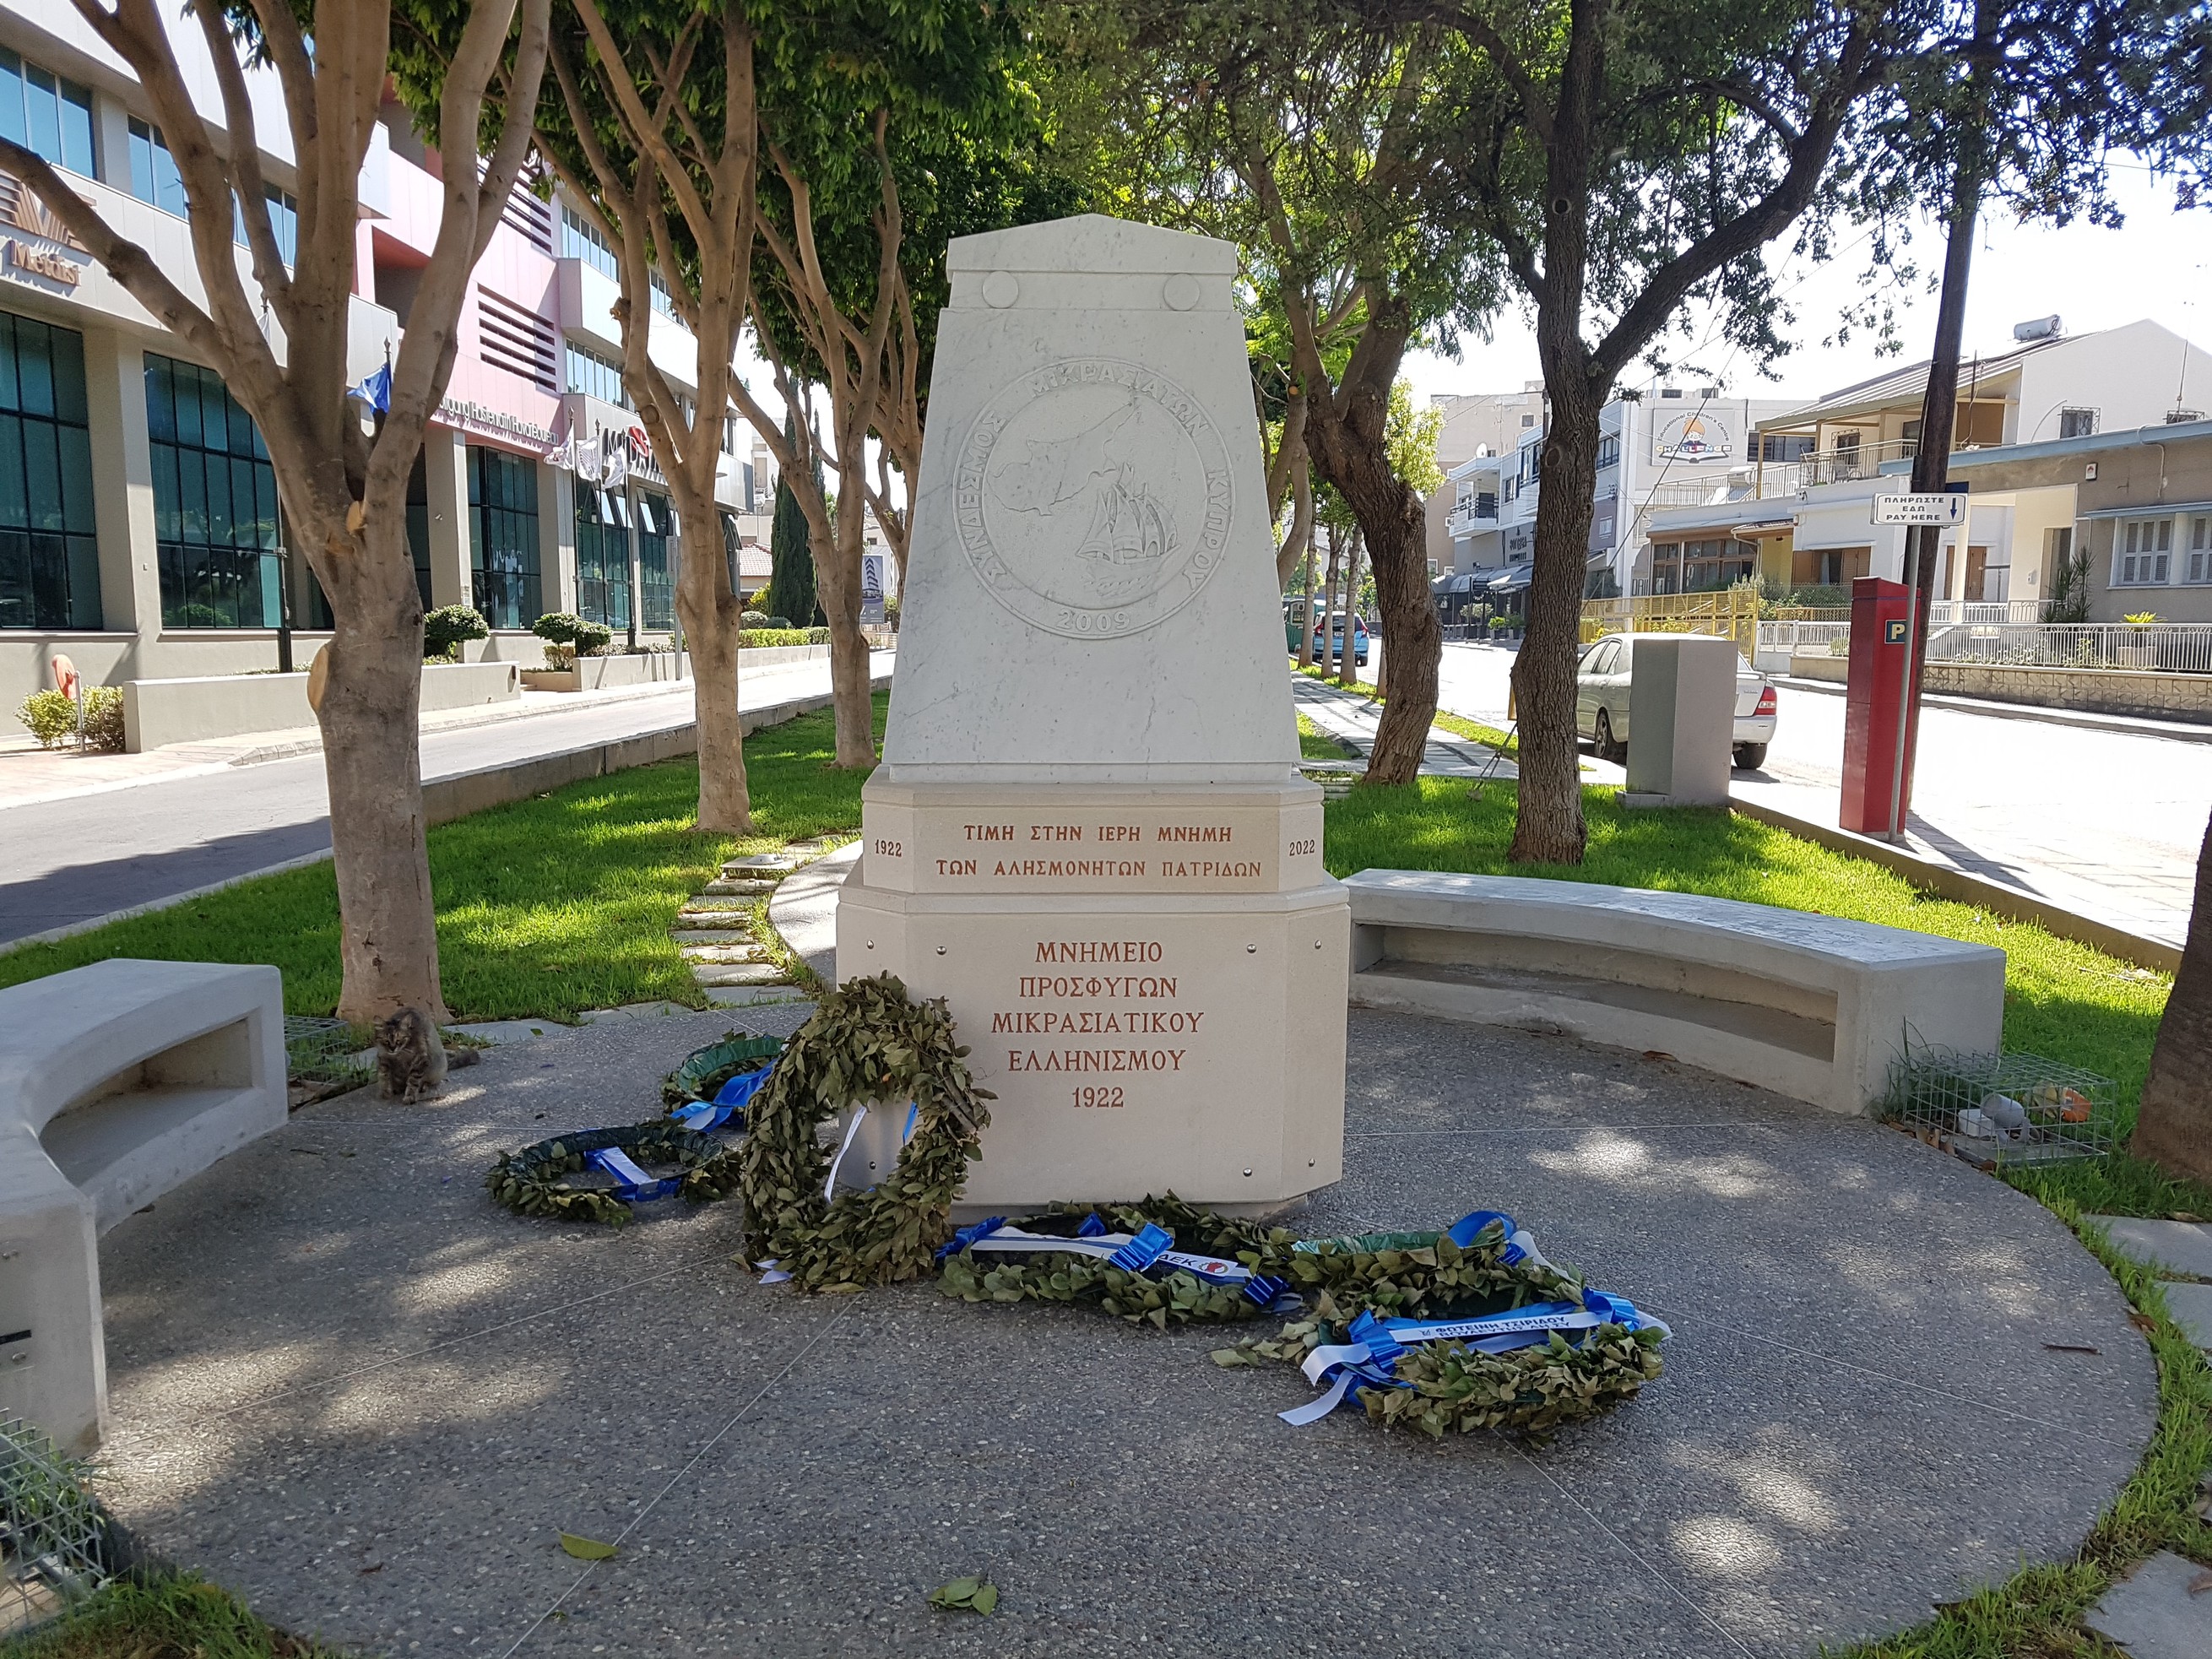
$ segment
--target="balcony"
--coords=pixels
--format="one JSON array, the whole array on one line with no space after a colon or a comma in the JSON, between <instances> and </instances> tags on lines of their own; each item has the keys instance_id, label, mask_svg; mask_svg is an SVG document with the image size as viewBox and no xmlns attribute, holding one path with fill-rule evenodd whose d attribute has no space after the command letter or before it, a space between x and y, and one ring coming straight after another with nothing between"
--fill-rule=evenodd
<instances>
[{"instance_id":1,"label":"balcony","mask_svg":"<svg viewBox=\"0 0 2212 1659\"><path fill-rule=\"evenodd\" d=\"M1726 476L1659 483L1650 489L1645 504L1655 509L1698 507L1729 501L1765 500L1795 496L1805 479L1802 464L1768 462L1763 468L1747 464L1733 467Z\"/></svg>"},{"instance_id":2,"label":"balcony","mask_svg":"<svg viewBox=\"0 0 2212 1659\"><path fill-rule=\"evenodd\" d=\"M1448 533L1455 537L1474 534L1483 529L1495 526L1498 521L1498 500L1494 494L1485 492L1471 495L1456 502L1447 515L1446 526Z\"/></svg>"}]
</instances>

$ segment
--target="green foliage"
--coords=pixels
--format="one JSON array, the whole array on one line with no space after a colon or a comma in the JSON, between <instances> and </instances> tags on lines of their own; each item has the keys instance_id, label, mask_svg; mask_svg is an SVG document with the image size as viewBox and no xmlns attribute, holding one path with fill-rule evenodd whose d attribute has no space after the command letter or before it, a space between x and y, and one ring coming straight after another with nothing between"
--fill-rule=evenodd
<instances>
[{"instance_id":1,"label":"green foliage","mask_svg":"<svg viewBox=\"0 0 2212 1659\"><path fill-rule=\"evenodd\" d=\"M770 537L772 564L770 591L775 596L777 612L766 625L787 629L794 624L786 618L798 618L800 629L823 619L819 607L817 579L807 519L787 483L780 475L775 489Z\"/></svg>"},{"instance_id":2,"label":"green foliage","mask_svg":"<svg viewBox=\"0 0 2212 1659\"><path fill-rule=\"evenodd\" d=\"M752 1098L742 1154L748 1260L774 1260L805 1290L840 1292L920 1277L951 1228L947 1218L988 1120L988 1093L975 1087L943 999L916 1005L895 976L854 979L823 994L812 1017L787 1043L768 1084ZM847 1190L824 1200L830 1160L816 1133L819 1126L854 1104L878 1103L876 1109L902 1109L910 1101L919 1115L893 1171L866 1193Z\"/></svg>"},{"instance_id":3,"label":"green foliage","mask_svg":"<svg viewBox=\"0 0 2212 1659\"><path fill-rule=\"evenodd\" d=\"M744 630L757 631L766 629L770 625L770 617L765 612L756 610L746 610L741 613L741 626Z\"/></svg>"},{"instance_id":4,"label":"green foliage","mask_svg":"<svg viewBox=\"0 0 2212 1659\"><path fill-rule=\"evenodd\" d=\"M757 834L748 838L703 833L696 827L698 772L692 760L623 770L429 829L427 838L437 915L442 988L455 1019L573 1018L586 1010L663 999L698 1008L708 1002L669 933L679 908L714 878L726 858L778 849L787 841L857 826L865 772L836 768L834 716L826 710L756 732L745 744ZM71 937L0 954L0 986L112 957L275 963L283 972L289 1013L329 1016L340 992L337 904L327 863L244 882L231 889ZM878 693L874 709L878 738L889 697Z\"/></svg>"},{"instance_id":5,"label":"green foliage","mask_svg":"<svg viewBox=\"0 0 2212 1659\"><path fill-rule=\"evenodd\" d=\"M6 1644L7 1659L342 1659L340 1650L282 1632L264 1623L222 1589L192 1574L155 1571L118 1578L47 1628Z\"/></svg>"},{"instance_id":6,"label":"green foliage","mask_svg":"<svg viewBox=\"0 0 2212 1659\"><path fill-rule=\"evenodd\" d=\"M752 1036L733 1030L727 1031L721 1041L694 1051L679 1068L663 1080L662 1102L670 1108L696 1101L708 1101L733 1077L755 1070L780 1055L784 1040L775 1036Z\"/></svg>"},{"instance_id":7,"label":"green foliage","mask_svg":"<svg viewBox=\"0 0 2212 1659\"><path fill-rule=\"evenodd\" d=\"M612 642L612 630L601 623L586 621L573 613L549 613L538 618L532 625L532 632L549 642L568 646L579 655L594 655Z\"/></svg>"},{"instance_id":8,"label":"green foliage","mask_svg":"<svg viewBox=\"0 0 2212 1659\"><path fill-rule=\"evenodd\" d=\"M741 648L802 646L812 642L813 629L795 629L781 625L770 625L759 628L747 628L741 631L739 640ZM770 619L772 624L780 619Z\"/></svg>"},{"instance_id":9,"label":"green foliage","mask_svg":"<svg viewBox=\"0 0 2212 1659\"><path fill-rule=\"evenodd\" d=\"M438 608L425 614L423 621L425 660L452 660L456 657L458 646L464 641L487 638L490 630L484 618L471 605L459 604Z\"/></svg>"},{"instance_id":10,"label":"green foliage","mask_svg":"<svg viewBox=\"0 0 2212 1659\"><path fill-rule=\"evenodd\" d=\"M58 690L46 690L29 695L18 708L17 717L45 748L52 749L75 743L77 735L79 714L77 703ZM120 687L82 685L83 733L86 744L92 749L120 752L125 746L123 690Z\"/></svg>"}]
</instances>

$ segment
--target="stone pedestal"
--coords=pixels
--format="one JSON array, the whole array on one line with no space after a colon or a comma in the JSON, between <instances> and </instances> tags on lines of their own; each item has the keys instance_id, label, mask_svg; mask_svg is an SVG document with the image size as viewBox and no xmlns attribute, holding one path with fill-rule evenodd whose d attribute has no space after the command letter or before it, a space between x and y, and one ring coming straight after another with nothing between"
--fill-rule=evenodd
<instances>
[{"instance_id":1,"label":"stone pedestal","mask_svg":"<svg viewBox=\"0 0 2212 1659\"><path fill-rule=\"evenodd\" d=\"M979 1084L999 1097L966 1193L969 1206L995 1209L1164 1193L1248 1211L1272 1210L1340 1176L1349 919L1345 891L1321 866L1321 792L1301 778L1242 327L1231 300L1236 249L1222 242L1088 216L954 241L951 302L943 315L884 764L864 791L864 852L838 902L839 977L896 972L915 995L946 997Z\"/></svg>"}]
</instances>

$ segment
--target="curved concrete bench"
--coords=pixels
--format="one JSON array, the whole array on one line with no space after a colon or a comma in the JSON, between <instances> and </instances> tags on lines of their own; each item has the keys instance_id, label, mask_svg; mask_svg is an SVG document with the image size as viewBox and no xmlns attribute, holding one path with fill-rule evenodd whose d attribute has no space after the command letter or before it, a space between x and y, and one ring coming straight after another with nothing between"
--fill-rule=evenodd
<instances>
[{"instance_id":1,"label":"curved concrete bench","mask_svg":"<svg viewBox=\"0 0 2212 1659\"><path fill-rule=\"evenodd\" d=\"M288 1118L281 974L273 967L114 959L0 990L0 1406L35 1423L66 1449L89 1450L103 1434L106 1401L97 1237L135 1211Z\"/></svg>"},{"instance_id":2,"label":"curved concrete bench","mask_svg":"<svg viewBox=\"0 0 2212 1659\"><path fill-rule=\"evenodd\" d=\"M1357 1006L1403 1009L1462 1020L1565 1032L1597 1043L1654 1051L1840 1112L1865 1112L1885 1097L1891 1066L1906 1042L1990 1054L2000 1048L2005 969L2003 951L1908 931L1720 898L1540 879L1369 869L1349 878L1353 930L1350 1000Z\"/></svg>"}]
</instances>

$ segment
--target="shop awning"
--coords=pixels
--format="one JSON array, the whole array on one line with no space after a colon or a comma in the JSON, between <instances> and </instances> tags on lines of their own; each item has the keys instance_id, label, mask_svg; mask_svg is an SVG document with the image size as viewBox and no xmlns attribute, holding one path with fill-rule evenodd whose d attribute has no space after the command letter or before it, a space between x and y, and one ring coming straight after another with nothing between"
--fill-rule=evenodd
<instances>
[{"instance_id":1,"label":"shop awning","mask_svg":"<svg viewBox=\"0 0 2212 1659\"><path fill-rule=\"evenodd\" d=\"M1488 590L1493 593L1508 593L1525 589L1529 585L1533 566L1531 562L1511 566L1486 584Z\"/></svg>"}]
</instances>

